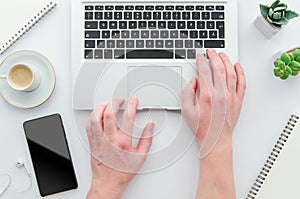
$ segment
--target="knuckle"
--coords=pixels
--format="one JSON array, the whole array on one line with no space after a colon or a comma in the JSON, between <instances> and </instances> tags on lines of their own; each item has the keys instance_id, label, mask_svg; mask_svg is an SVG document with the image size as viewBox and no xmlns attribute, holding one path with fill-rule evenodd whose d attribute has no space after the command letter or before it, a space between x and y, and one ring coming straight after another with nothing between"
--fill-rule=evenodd
<instances>
[{"instance_id":1,"label":"knuckle","mask_svg":"<svg viewBox=\"0 0 300 199\"><path fill-rule=\"evenodd\" d=\"M204 103L209 104L213 103L212 102L212 96L211 95L207 93L208 94L204 94L203 97L203 99Z\"/></svg>"},{"instance_id":2,"label":"knuckle","mask_svg":"<svg viewBox=\"0 0 300 199\"><path fill-rule=\"evenodd\" d=\"M104 118L107 120L109 120L113 118L113 113L109 110L110 111L106 111L104 114Z\"/></svg>"}]
</instances>

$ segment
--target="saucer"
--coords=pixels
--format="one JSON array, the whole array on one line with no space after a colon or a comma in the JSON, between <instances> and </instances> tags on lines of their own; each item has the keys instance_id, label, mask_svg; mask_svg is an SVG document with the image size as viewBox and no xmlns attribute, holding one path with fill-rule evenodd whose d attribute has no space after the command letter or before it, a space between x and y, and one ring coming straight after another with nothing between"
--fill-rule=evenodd
<instances>
[{"instance_id":1,"label":"saucer","mask_svg":"<svg viewBox=\"0 0 300 199\"><path fill-rule=\"evenodd\" d=\"M39 106L48 100L52 94L54 90L56 82L56 78L55 71L53 66L47 58L41 54L37 52L29 50L21 50L23 51L18 51L11 54L7 57L4 60L0 65L0 75L5 75L9 69L11 67L18 64L22 64L30 66L38 71L40 76L40 83L38 87L34 90L30 92L18 91L15 90L10 87L5 79L0 79L0 94L7 102L13 106L20 108L33 108Z\"/></svg>"}]
</instances>

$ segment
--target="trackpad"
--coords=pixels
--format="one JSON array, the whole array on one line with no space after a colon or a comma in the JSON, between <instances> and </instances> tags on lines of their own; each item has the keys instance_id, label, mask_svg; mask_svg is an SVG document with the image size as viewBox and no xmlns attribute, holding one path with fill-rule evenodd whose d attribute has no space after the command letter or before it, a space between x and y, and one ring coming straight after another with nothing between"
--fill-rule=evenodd
<instances>
[{"instance_id":1,"label":"trackpad","mask_svg":"<svg viewBox=\"0 0 300 199\"><path fill-rule=\"evenodd\" d=\"M148 108L157 109L180 109L181 102L182 82L182 70L180 66L129 66L128 69L128 80L127 97L134 96L132 95L139 97L139 104L138 109Z\"/></svg>"}]
</instances>

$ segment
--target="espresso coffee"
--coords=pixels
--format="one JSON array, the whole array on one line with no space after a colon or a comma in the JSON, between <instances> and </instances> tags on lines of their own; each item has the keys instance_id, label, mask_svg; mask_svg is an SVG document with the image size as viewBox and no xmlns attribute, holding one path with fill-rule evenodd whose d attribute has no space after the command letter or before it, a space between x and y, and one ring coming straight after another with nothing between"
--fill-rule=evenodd
<instances>
[{"instance_id":1,"label":"espresso coffee","mask_svg":"<svg viewBox=\"0 0 300 199\"><path fill-rule=\"evenodd\" d=\"M33 74L30 68L25 65L20 64L15 66L9 71L9 73L8 78L10 82L13 86L17 88L22 89L26 88L30 86L33 80Z\"/></svg>"}]
</instances>

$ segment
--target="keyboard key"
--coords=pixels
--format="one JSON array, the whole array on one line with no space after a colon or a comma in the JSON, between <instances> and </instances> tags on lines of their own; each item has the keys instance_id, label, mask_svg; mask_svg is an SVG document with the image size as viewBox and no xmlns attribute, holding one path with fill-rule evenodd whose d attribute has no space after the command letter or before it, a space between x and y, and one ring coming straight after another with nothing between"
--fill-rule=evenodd
<instances>
[{"instance_id":1,"label":"keyboard key","mask_svg":"<svg viewBox=\"0 0 300 199\"><path fill-rule=\"evenodd\" d=\"M158 10L164 10L164 6L155 6L155 9Z\"/></svg>"},{"instance_id":2,"label":"keyboard key","mask_svg":"<svg viewBox=\"0 0 300 199\"><path fill-rule=\"evenodd\" d=\"M225 33L224 29L219 29L219 38L223 39L224 37L225 39Z\"/></svg>"},{"instance_id":3,"label":"keyboard key","mask_svg":"<svg viewBox=\"0 0 300 199\"><path fill-rule=\"evenodd\" d=\"M216 6L216 10L224 10L224 6Z\"/></svg>"},{"instance_id":4,"label":"keyboard key","mask_svg":"<svg viewBox=\"0 0 300 199\"><path fill-rule=\"evenodd\" d=\"M173 48L174 42L173 40L165 40L165 48Z\"/></svg>"},{"instance_id":5,"label":"keyboard key","mask_svg":"<svg viewBox=\"0 0 300 199\"><path fill-rule=\"evenodd\" d=\"M95 10L104 10L104 6L95 6Z\"/></svg>"},{"instance_id":6,"label":"keyboard key","mask_svg":"<svg viewBox=\"0 0 300 199\"><path fill-rule=\"evenodd\" d=\"M117 49L119 50L114 50L114 58L117 59L124 59L125 57L125 50L121 50Z\"/></svg>"},{"instance_id":7,"label":"keyboard key","mask_svg":"<svg viewBox=\"0 0 300 199\"><path fill-rule=\"evenodd\" d=\"M176 22L174 21L168 21L168 29L176 29Z\"/></svg>"},{"instance_id":8,"label":"keyboard key","mask_svg":"<svg viewBox=\"0 0 300 199\"><path fill-rule=\"evenodd\" d=\"M114 10L114 6L105 6L105 10Z\"/></svg>"},{"instance_id":9,"label":"keyboard key","mask_svg":"<svg viewBox=\"0 0 300 199\"><path fill-rule=\"evenodd\" d=\"M92 20L93 18L93 12L85 12L85 19L88 20Z\"/></svg>"},{"instance_id":10,"label":"keyboard key","mask_svg":"<svg viewBox=\"0 0 300 199\"><path fill-rule=\"evenodd\" d=\"M134 48L134 41L132 40L126 40L126 48Z\"/></svg>"},{"instance_id":11,"label":"keyboard key","mask_svg":"<svg viewBox=\"0 0 300 199\"><path fill-rule=\"evenodd\" d=\"M202 48L203 46L203 41L201 40L195 40L194 46L196 47L194 48Z\"/></svg>"},{"instance_id":12,"label":"keyboard key","mask_svg":"<svg viewBox=\"0 0 300 199\"><path fill-rule=\"evenodd\" d=\"M215 25L214 21L207 21L206 24L207 29L215 29Z\"/></svg>"},{"instance_id":13,"label":"keyboard key","mask_svg":"<svg viewBox=\"0 0 300 199\"><path fill-rule=\"evenodd\" d=\"M152 13L150 12L144 12L143 15L143 19L145 20L152 19Z\"/></svg>"},{"instance_id":14,"label":"keyboard key","mask_svg":"<svg viewBox=\"0 0 300 199\"><path fill-rule=\"evenodd\" d=\"M136 48L144 48L144 40L136 40Z\"/></svg>"},{"instance_id":15,"label":"keyboard key","mask_svg":"<svg viewBox=\"0 0 300 199\"><path fill-rule=\"evenodd\" d=\"M153 19L157 19L160 20L161 18L161 12L153 12Z\"/></svg>"},{"instance_id":16,"label":"keyboard key","mask_svg":"<svg viewBox=\"0 0 300 199\"><path fill-rule=\"evenodd\" d=\"M125 6L125 10L134 10L134 6L128 5L130 6Z\"/></svg>"},{"instance_id":17,"label":"keyboard key","mask_svg":"<svg viewBox=\"0 0 300 199\"><path fill-rule=\"evenodd\" d=\"M99 24L100 29L108 29L108 25L107 21L100 21Z\"/></svg>"},{"instance_id":18,"label":"keyboard key","mask_svg":"<svg viewBox=\"0 0 300 199\"><path fill-rule=\"evenodd\" d=\"M178 10L184 10L184 6L182 5L178 6L176 6L175 9Z\"/></svg>"},{"instance_id":19,"label":"keyboard key","mask_svg":"<svg viewBox=\"0 0 300 199\"><path fill-rule=\"evenodd\" d=\"M187 50L187 58L190 59L195 59L196 57L196 52L193 48L193 50Z\"/></svg>"},{"instance_id":20,"label":"keyboard key","mask_svg":"<svg viewBox=\"0 0 300 199\"><path fill-rule=\"evenodd\" d=\"M190 31L190 38L198 38L198 31L194 30L192 31Z\"/></svg>"},{"instance_id":21,"label":"keyboard key","mask_svg":"<svg viewBox=\"0 0 300 199\"><path fill-rule=\"evenodd\" d=\"M119 48L125 48L125 41L123 40L117 40L116 43L116 47Z\"/></svg>"},{"instance_id":22,"label":"keyboard key","mask_svg":"<svg viewBox=\"0 0 300 199\"><path fill-rule=\"evenodd\" d=\"M107 40L107 48L115 48L115 40Z\"/></svg>"},{"instance_id":23,"label":"keyboard key","mask_svg":"<svg viewBox=\"0 0 300 199\"><path fill-rule=\"evenodd\" d=\"M115 6L115 10L124 10L124 6L120 5L119 6Z\"/></svg>"},{"instance_id":24,"label":"keyboard key","mask_svg":"<svg viewBox=\"0 0 300 199\"><path fill-rule=\"evenodd\" d=\"M185 40L185 48L193 48L193 41L191 40Z\"/></svg>"},{"instance_id":25,"label":"keyboard key","mask_svg":"<svg viewBox=\"0 0 300 199\"><path fill-rule=\"evenodd\" d=\"M204 6L196 6L196 10L204 10Z\"/></svg>"},{"instance_id":26,"label":"keyboard key","mask_svg":"<svg viewBox=\"0 0 300 199\"><path fill-rule=\"evenodd\" d=\"M190 19L190 12L182 12L182 19Z\"/></svg>"},{"instance_id":27,"label":"keyboard key","mask_svg":"<svg viewBox=\"0 0 300 199\"><path fill-rule=\"evenodd\" d=\"M178 38L178 31L177 30L174 30L170 31L170 38Z\"/></svg>"},{"instance_id":28,"label":"keyboard key","mask_svg":"<svg viewBox=\"0 0 300 199\"><path fill-rule=\"evenodd\" d=\"M120 38L120 31L112 31L112 38Z\"/></svg>"},{"instance_id":29,"label":"keyboard key","mask_svg":"<svg viewBox=\"0 0 300 199\"><path fill-rule=\"evenodd\" d=\"M195 22L193 21L188 21L187 24L187 29L195 29Z\"/></svg>"},{"instance_id":30,"label":"keyboard key","mask_svg":"<svg viewBox=\"0 0 300 199\"><path fill-rule=\"evenodd\" d=\"M113 19L113 17L112 12L104 12L104 19L109 20Z\"/></svg>"},{"instance_id":31,"label":"keyboard key","mask_svg":"<svg viewBox=\"0 0 300 199\"><path fill-rule=\"evenodd\" d=\"M159 31L154 30L152 31L151 32L151 38L159 38Z\"/></svg>"},{"instance_id":32,"label":"keyboard key","mask_svg":"<svg viewBox=\"0 0 300 199\"><path fill-rule=\"evenodd\" d=\"M134 19L137 20L142 19L142 12L134 12Z\"/></svg>"},{"instance_id":33,"label":"keyboard key","mask_svg":"<svg viewBox=\"0 0 300 199\"><path fill-rule=\"evenodd\" d=\"M186 59L186 50L180 50L176 49L175 52L175 58L178 59Z\"/></svg>"},{"instance_id":34,"label":"keyboard key","mask_svg":"<svg viewBox=\"0 0 300 199\"><path fill-rule=\"evenodd\" d=\"M192 6L188 5L187 7L186 5L186 10L194 10L194 6Z\"/></svg>"},{"instance_id":35,"label":"keyboard key","mask_svg":"<svg viewBox=\"0 0 300 199\"><path fill-rule=\"evenodd\" d=\"M125 31L121 31L121 38L129 38L129 31L127 30L123 30Z\"/></svg>"},{"instance_id":36,"label":"keyboard key","mask_svg":"<svg viewBox=\"0 0 300 199\"><path fill-rule=\"evenodd\" d=\"M124 12L124 19L132 19L132 12Z\"/></svg>"},{"instance_id":37,"label":"keyboard key","mask_svg":"<svg viewBox=\"0 0 300 199\"><path fill-rule=\"evenodd\" d=\"M114 12L114 18L115 20L119 20L122 19L122 12Z\"/></svg>"},{"instance_id":38,"label":"keyboard key","mask_svg":"<svg viewBox=\"0 0 300 199\"><path fill-rule=\"evenodd\" d=\"M141 31L141 38L149 38L149 31L147 30L143 31Z\"/></svg>"},{"instance_id":39,"label":"keyboard key","mask_svg":"<svg viewBox=\"0 0 300 199\"><path fill-rule=\"evenodd\" d=\"M164 41L162 40L156 40L155 43L155 47L158 48L164 48Z\"/></svg>"},{"instance_id":40,"label":"keyboard key","mask_svg":"<svg viewBox=\"0 0 300 199\"><path fill-rule=\"evenodd\" d=\"M180 38L188 38L188 31L180 31Z\"/></svg>"},{"instance_id":41,"label":"keyboard key","mask_svg":"<svg viewBox=\"0 0 300 199\"><path fill-rule=\"evenodd\" d=\"M148 10L154 10L154 6L146 6L145 9Z\"/></svg>"},{"instance_id":42,"label":"keyboard key","mask_svg":"<svg viewBox=\"0 0 300 199\"><path fill-rule=\"evenodd\" d=\"M103 59L103 50L95 50L94 57L96 59Z\"/></svg>"},{"instance_id":43,"label":"keyboard key","mask_svg":"<svg viewBox=\"0 0 300 199\"><path fill-rule=\"evenodd\" d=\"M158 21L158 29L166 29L166 22L164 21Z\"/></svg>"},{"instance_id":44,"label":"keyboard key","mask_svg":"<svg viewBox=\"0 0 300 199\"><path fill-rule=\"evenodd\" d=\"M117 29L117 21L110 21L109 24L109 28L112 29Z\"/></svg>"},{"instance_id":45,"label":"keyboard key","mask_svg":"<svg viewBox=\"0 0 300 199\"><path fill-rule=\"evenodd\" d=\"M105 40L97 40L97 48L105 48Z\"/></svg>"},{"instance_id":46,"label":"keyboard key","mask_svg":"<svg viewBox=\"0 0 300 199\"><path fill-rule=\"evenodd\" d=\"M211 14L211 18L214 19L222 20L225 19L224 12L212 12Z\"/></svg>"},{"instance_id":47,"label":"keyboard key","mask_svg":"<svg viewBox=\"0 0 300 199\"><path fill-rule=\"evenodd\" d=\"M94 6L88 5L86 7L85 5L85 10L94 10Z\"/></svg>"},{"instance_id":48,"label":"keyboard key","mask_svg":"<svg viewBox=\"0 0 300 199\"><path fill-rule=\"evenodd\" d=\"M212 5L208 5L207 7L206 5L206 10L214 10L214 6Z\"/></svg>"},{"instance_id":49,"label":"keyboard key","mask_svg":"<svg viewBox=\"0 0 300 199\"><path fill-rule=\"evenodd\" d=\"M148 24L148 28L151 29L156 29L156 21L149 21Z\"/></svg>"},{"instance_id":50,"label":"keyboard key","mask_svg":"<svg viewBox=\"0 0 300 199\"><path fill-rule=\"evenodd\" d=\"M126 54L127 59L173 59L174 55L173 54L173 50L136 50L130 51L132 50L128 50L127 49Z\"/></svg>"},{"instance_id":51,"label":"keyboard key","mask_svg":"<svg viewBox=\"0 0 300 199\"><path fill-rule=\"evenodd\" d=\"M104 50L104 58L107 59L112 59L112 50Z\"/></svg>"},{"instance_id":52,"label":"keyboard key","mask_svg":"<svg viewBox=\"0 0 300 199\"><path fill-rule=\"evenodd\" d=\"M224 21L217 21L216 24L216 28L219 29L224 29Z\"/></svg>"},{"instance_id":53,"label":"keyboard key","mask_svg":"<svg viewBox=\"0 0 300 199\"><path fill-rule=\"evenodd\" d=\"M161 31L160 34L160 38L169 38L169 33L166 29L165 31Z\"/></svg>"},{"instance_id":54,"label":"keyboard key","mask_svg":"<svg viewBox=\"0 0 300 199\"><path fill-rule=\"evenodd\" d=\"M225 41L223 40L205 40L204 43L204 47L207 48L225 48Z\"/></svg>"},{"instance_id":55,"label":"keyboard key","mask_svg":"<svg viewBox=\"0 0 300 199\"><path fill-rule=\"evenodd\" d=\"M196 20L200 19L200 12L192 12L192 19Z\"/></svg>"},{"instance_id":56,"label":"keyboard key","mask_svg":"<svg viewBox=\"0 0 300 199\"><path fill-rule=\"evenodd\" d=\"M92 59L93 57L93 50L85 50L84 55L85 59Z\"/></svg>"},{"instance_id":57,"label":"keyboard key","mask_svg":"<svg viewBox=\"0 0 300 199\"><path fill-rule=\"evenodd\" d=\"M102 38L110 38L110 31L102 31Z\"/></svg>"},{"instance_id":58,"label":"keyboard key","mask_svg":"<svg viewBox=\"0 0 300 199\"><path fill-rule=\"evenodd\" d=\"M198 21L197 24L197 29L205 29L205 22L203 21Z\"/></svg>"},{"instance_id":59,"label":"keyboard key","mask_svg":"<svg viewBox=\"0 0 300 199\"><path fill-rule=\"evenodd\" d=\"M85 40L85 48L95 48L95 41L93 40Z\"/></svg>"},{"instance_id":60,"label":"keyboard key","mask_svg":"<svg viewBox=\"0 0 300 199\"><path fill-rule=\"evenodd\" d=\"M119 29L127 29L127 22L125 21L119 21Z\"/></svg>"},{"instance_id":61,"label":"keyboard key","mask_svg":"<svg viewBox=\"0 0 300 199\"><path fill-rule=\"evenodd\" d=\"M166 10L174 10L174 6L168 5L167 7L166 5Z\"/></svg>"},{"instance_id":62,"label":"keyboard key","mask_svg":"<svg viewBox=\"0 0 300 199\"><path fill-rule=\"evenodd\" d=\"M144 21L139 21L138 24L139 29L146 29L147 27L147 23Z\"/></svg>"},{"instance_id":63,"label":"keyboard key","mask_svg":"<svg viewBox=\"0 0 300 199\"><path fill-rule=\"evenodd\" d=\"M209 38L217 38L217 31L209 31Z\"/></svg>"},{"instance_id":64,"label":"keyboard key","mask_svg":"<svg viewBox=\"0 0 300 199\"><path fill-rule=\"evenodd\" d=\"M130 21L129 24L129 29L137 29L137 22L135 21Z\"/></svg>"},{"instance_id":65,"label":"keyboard key","mask_svg":"<svg viewBox=\"0 0 300 199\"><path fill-rule=\"evenodd\" d=\"M146 47L149 48L154 48L154 40L146 40Z\"/></svg>"},{"instance_id":66,"label":"keyboard key","mask_svg":"<svg viewBox=\"0 0 300 199\"><path fill-rule=\"evenodd\" d=\"M183 40L176 40L175 43L175 48L183 48Z\"/></svg>"},{"instance_id":67,"label":"keyboard key","mask_svg":"<svg viewBox=\"0 0 300 199\"><path fill-rule=\"evenodd\" d=\"M185 29L186 27L185 21L178 21L177 24L177 28L180 29Z\"/></svg>"},{"instance_id":68,"label":"keyboard key","mask_svg":"<svg viewBox=\"0 0 300 199\"><path fill-rule=\"evenodd\" d=\"M101 12L95 12L95 18L96 20L100 20L103 19L103 13Z\"/></svg>"},{"instance_id":69,"label":"keyboard key","mask_svg":"<svg viewBox=\"0 0 300 199\"><path fill-rule=\"evenodd\" d=\"M202 19L205 20L209 20L210 18L210 13L208 12L202 12Z\"/></svg>"},{"instance_id":70,"label":"keyboard key","mask_svg":"<svg viewBox=\"0 0 300 199\"><path fill-rule=\"evenodd\" d=\"M95 21L86 21L85 24L85 29L98 29L98 23Z\"/></svg>"},{"instance_id":71,"label":"keyboard key","mask_svg":"<svg viewBox=\"0 0 300 199\"><path fill-rule=\"evenodd\" d=\"M135 5L135 10L144 10L144 6L140 5L136 6Z\"/></svg>"},{"instance_id":72,"label":"keyboard key","mask_svg":"<svg viewBox=\"0 0 300 199\"><path fill-rule=\"evenodd\" d=\"M181 13L179 12L173 12L173 20L176 20L181 19Z\"/></svg>"},{"instance_id":73,"label":"keyboard key","mask_svg":"<svg viewBox=\"0 0 300 199\"><path fill-rule=\"evenodd\" d=\"M140 38L139 31L138 30L136 31L131 31L131 38Z\"/></svg>"},{"instance_id":74,"label":"keyboard key","mask_svg":"<svg viewBox=\"0 0 300 199\"><path fill-rule=\"evenodd\" d=\"M163 19L167 20L171 19L171 12L163 12Z\"/></svg>"},{"instance_id":75,"label":"keyboard key","mask_svg":"<svg viewBox=\"0 0 300 199\"><path fill-rule=\"evenodd\" d=\"M85 38L100 38L100 31L85 31Z\"/></svg>"},{"instance_id":76,"label":"keyboard key","mask_svg":"<svg viewBox=\"0 0 300 199\"><path fill-rule=\"evenodd\" d=\"M205 29L205 31L199 31L199 37L202 38L208 38L208 33Z\"/></svg>"}]
</instances>

